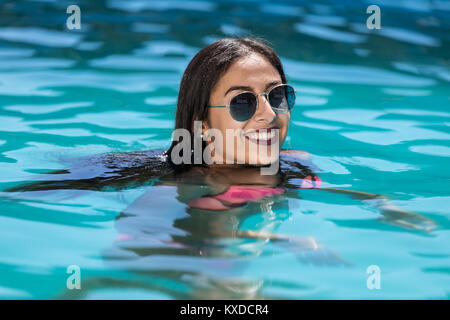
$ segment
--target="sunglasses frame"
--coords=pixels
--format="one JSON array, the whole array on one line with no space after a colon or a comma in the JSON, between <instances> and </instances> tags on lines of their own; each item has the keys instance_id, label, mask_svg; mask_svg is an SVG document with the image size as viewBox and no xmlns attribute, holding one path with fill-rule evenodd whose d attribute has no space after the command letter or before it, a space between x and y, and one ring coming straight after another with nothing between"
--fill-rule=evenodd
<instances>
[{"instance_id":1,"label":"sunglasses frame","mask_svg":"<svg viewBox=\"0 0 450 320\"><path fill-rule=\"evenodd\" d=\"M253 94L256 98L256 106L254 114L248 120L244 120L240 121L233 118L236 121L242 122L250 120L257 111L259 106L259 101L258 97L261 96L265 96L268 102L271 107L276 113L286 113L290 111L295 107L296 97L296 90L291 85L287 84L280 84L272 88L267 92L264 92L257 94L253 92L249 91L244 91L237 94L230 98L230 103L227 105L212 106L208 106L208 107L213 108L230 108L231 101L237 96L241 94L248 93L249 93ZM285 112L277 112L277 108L273 108L269 100L269 95L272 91L273 90L282 86L288 86L292 88L294 93L294 103L292 107L292 108Z\"/></svg>"}]
</instances>

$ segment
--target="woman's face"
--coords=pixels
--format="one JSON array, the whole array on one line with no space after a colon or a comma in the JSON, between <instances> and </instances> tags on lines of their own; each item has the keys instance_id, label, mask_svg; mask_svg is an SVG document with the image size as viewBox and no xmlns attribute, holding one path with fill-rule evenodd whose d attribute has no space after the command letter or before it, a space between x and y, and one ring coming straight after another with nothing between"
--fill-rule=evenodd
<instances>
[{"instance_id":1,"label":"woman's face","mask_svg":"<svg viewBox=\"0 0 450 320\"><path fill-rule=\"evenodd\" d=\"M279 152L287 134L290 120L290 113L275 113L264 95L260 95L258 99L258 107L252 118L245 122L237 121L232 118L228 108L208 108L208 121L203 121L203 134L209 129L216 129L220 131L223 138L221 147L219 142L214 144L215 151L212 153L214 161L221 160L222 163L268 165L278 158ZM234 62L214 87L210 97L209 106L228 105L233 97L241 92L248 91L258 94L264 92L268 92L274 87L282 83L280 75L274 66L261 55L254 53L248 56L240 58ZM278 134L279 138L275 143L267 143L267 138L274 134ZM236 136L233 143L231 135L227 142L227 129L231 129ZM262 133L267 132L267 136Z\"/></svg>"}]
</instances>

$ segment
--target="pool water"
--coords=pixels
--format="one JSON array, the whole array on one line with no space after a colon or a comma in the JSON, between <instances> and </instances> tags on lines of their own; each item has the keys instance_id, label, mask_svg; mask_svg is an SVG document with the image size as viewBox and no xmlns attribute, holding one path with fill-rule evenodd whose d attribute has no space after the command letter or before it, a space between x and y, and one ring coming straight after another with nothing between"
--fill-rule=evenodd
<instances>
[{"instance_id":1,"label":"pool water","mask_svg":"<svg viewBox=\"0 0 450 320\"><path fill-rule=\"evenodd\" d=\"M13 1L0 4L0 272L0 298L7 299L362 299L448 299L450 295L450 197L449 193L450 121L450 7L448 1L319 1L147 1L132 0L78 1L82 13L80 31L65 28L67 2L55 1ZM280 55L290 84L297 89L297 99L284 148L309 151L314 172L322 178L322 187L352 190L385 195L394 206L416 214L412 229L388 220L372 202L355 199L348 195L316 189L294 189L253 201L244 207L226 211L196 211L188 207L177 186L160 184L160 179L147 178L145 170L138 173L137 183L122 182L112 171L92 160L106 154L166 149L170 144L179 81L188 62L199 49L220 37L256 34L269 40ZM64 188L57 182L47 189L6 193L6 189L32 182L58 181L72 179ZM381 30L366 28L366 7L372 3L381 6ZM67 283L71 273L69 266L79 266L81 289L69 289ZM378 266L380 288L370 289L368 267ZM273 237L236 237L239 233L269 234ZM233 235L216 236L226 226L235 231ZM436 226L429 231L420 223L432 220ZM294 239L298 242L278 241L276 237Z\"/></svg>"}]
</instances>

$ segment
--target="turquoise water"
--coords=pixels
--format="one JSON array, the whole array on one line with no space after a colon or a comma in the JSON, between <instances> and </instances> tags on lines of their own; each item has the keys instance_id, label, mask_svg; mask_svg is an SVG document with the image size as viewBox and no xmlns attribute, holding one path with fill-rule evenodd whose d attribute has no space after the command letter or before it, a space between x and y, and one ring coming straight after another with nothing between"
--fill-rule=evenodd
<instances>
[{"instance_id":1,"label":"turquoise water","mask_svg":"<svg viewBox=\"0 0 450 320\"><path fill-rule=\"evenodd\" d=\"M178 85L185 67L196 51L216 39L232 35L256 34L270 40L282 59L289 81L297 90L298 97L285 147L309 152L325 187L342 188L385 195L396 206L434 221L437 227L430 232L387 223L376 207L348 196L317 190L291 190L286 197L269 199L247 209L253 213L241 216L228 212L201 214L190 211L173 186L152 186L154 180L121 189L109 187L98 190L78 189L0 193L0 297L6 299L45 299L52 298L109 299L249 298L266 299L448 299L450 295L450 198L449 194L450 120L450 7L448 1L323 1L313 4L308 1L161 1L115 0L107 1L80 1L82 30L66 30L66 1L20 1L0 3L0 190L33 181L50 180L46 172L58 170L64 175L82 159L102 154L167 148L170 143ZM240 229L312 238L349 264L335 265L311 252L296 252L273 241L223 238L208 246L203 234L224 222L238 224ZM365 8L372 3L381 7L381 30L367 30ZM144 194L149 195L148 207L134 220L120 215ZM69 265L78 265L81 271L81 290L66 289ZM368 290L366 269L372 265L380 266L381 289ZM85 165L82 177L94 177L99 173ZM126 240L124 233L141 234L141 241Z\"/></svg>"}]
</instances>

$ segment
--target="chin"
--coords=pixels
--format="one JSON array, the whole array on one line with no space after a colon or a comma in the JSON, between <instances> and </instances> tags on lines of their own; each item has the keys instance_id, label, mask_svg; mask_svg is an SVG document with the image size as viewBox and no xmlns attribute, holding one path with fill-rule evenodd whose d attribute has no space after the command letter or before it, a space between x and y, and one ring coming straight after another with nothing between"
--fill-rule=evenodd
<instances>
[{"instance_id":1,"label":"chin","mask_svg":"<svg viewBox=\"0 0 450 320\"><path fill-rule=\"evenodd\" d=\"M275 162L279 159L279 154L278 154L274 153L276 154L270 155L258 156L256 160L250 161L246 161L247 164L259 166L266 166L271 164Z\"/></svg>"},{"instance_id":2,"label":"chin","mask_svg":"<svg viewBox=\"0 0 450 320\"><path fill-rule=\"evenodd\" d=\"M278 157L274 159L270 158L266 159L262 159L262 160L258 162L258 165L262 166L266 166L270 165L279 159L278 158Z\"/></svg>"}]
</instances>

